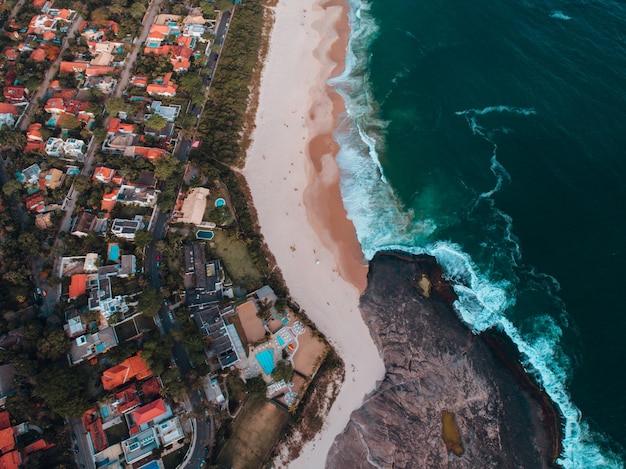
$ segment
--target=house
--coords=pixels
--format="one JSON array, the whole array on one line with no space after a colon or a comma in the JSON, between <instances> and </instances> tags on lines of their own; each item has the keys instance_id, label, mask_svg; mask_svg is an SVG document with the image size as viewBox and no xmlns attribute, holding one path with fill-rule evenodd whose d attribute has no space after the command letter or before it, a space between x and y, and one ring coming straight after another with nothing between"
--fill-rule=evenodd
<instances>
[{"instance_id":1,"label":"house","mask_svg":"<svg viewBox=\"0 0 626 469\"><path fill-rule=\"evenodd\" d=\"M28 92L24 86L5 86L3 92L4 97L6 102L10 104L16 104L28 102Z\"/></svg>"},{"instance_id":2,"label":"house","mask_svg":"<svg viewBox=\"0 0 626 469\"><path fill-rule=\"evenodd\" d=\"M223 274L219 260L206 261L206 247L204 243L191 243L183 246L185 275L189 275L187 285L191 284L191 288L188 288L185 295L185 300L187 305L204 305L219 302L222 298L223 294L222 289L222 280Z\"/></svg>"},{"instance_id":3,"label":"house","mask_svg":"<svg viewBox=\"0 0 626 469\"><path fill-rule=\"evenodd\" d=\"M18 109L15 105L6 103L0 103L0 130L5 125L9 127L13 127L16 121L18 114Z\"/></svg>"},{"instance_id":4,"label":"house","mask_svg":"<svg viewBox=\"0 0 626 469\"><path fill-rule=\"evenodd\" d=\"M134 420L135 426L140 427L143 425L152 426L150 423L161 421L170 411L161 397L159 399L138 408L132 413L132 419Z\"/></svg>"},{"instance_id":5,"label":"house","mask_svg":"<svg viewBox=\"0 0 626 469\"><path fill-rule=\"evenodd\" d=\"M101 203L101 210L108 212L110 212L117 202L117 198L119 194L119 188L113 188L110 193L105 193L102 198ZM108 218L108 213L104 216Z\"/></svg>"},{"instance_id":6,"label":"house","mask_svg":"<svg viewBox=\"0 0 626 469\"><path fill-rule=\"evenodd\" d=\"M155 187L157 180L155 176L155 172L148 170L141 170L139 175L137 179L136 186L151 187Z\"/></svg>"},{"instance_id":7,"label":"house","mask_svg":"<svg viewBox=\"0 0 626 469\"><path fill-rule=\"evenodd\" d=\"M206 30L205 26L202 24L198 24L188 23L184 25L183 32L183 36L193 37L198 38L202 37L205 34Z\"/></svg>"},{"instance_id":8,"label":"house","mask_svg":"<svg viewBox=\"0 0 626 469\"><path fill-rule=\"evenodd\" d=\"M117 85L118 80L110 76L92 76L94 77L89 77L84 81L83 89L96 89L100 90L103 94L111 94L114 90Z\"/></svg>"},{"instance_id":9,"label":"house","mask_svg":"<svg viewBox=\"0 0 626 469\"><path fill-rule=\"evenodd\" d=\"M71 275L71 282L69 288L69 299L73 299L85 294L87 290L87 274L82 273L78 274Z\"/></svg>"},{"instance_id":10,"label":"house","mask_svg":"<svg viewBox=\"0 0 626 469\"><path fill-rule=\"evenodd\" d=\"M87 236L90 232L94 231L98 222L96 215L88 212L81 212L76 219L73 229L71 233L73 236L83 237Z\"/></svg>"},{"instance_id":11,"label":"house","mask_svg":"<svg viewBox=\"0 0 626 469\"><path fill-rule=\"evenodd\" d=\"M134 241L135 237L135 233L140 230L144 227L143 218L141 215L136 215L132 220L115 218L113 224L111 228L111 233L117 237L131 241Z\"/></svg>"},{"instance_id":12,"label":"house","mask_svg":"<svg viewBox=\"0 0 626 469\"><path fill-rule=\"evenodd\" d=\"M132 255L121 255L121 267L118 273L118 277L125 278L130 276L134 276L136 272L136 256Z\"/></svg>"},{"instance_id":13,"label":"house","mask_svg":"<svg viewBox=\"0 0 626 469\"><path fill-rule=\"evenodd\" d=\"M92 180L97 180L104 184L110 183L115 175L115 170L113 169L101 166L95 168L92 176Z\"/></svg>"},{"instance_id":14,"label":"house","mask_svg":"<svg viewBox=\"0 0 626 469\"><path fill-rule=\"evenodd\" d=\"M80 158L84 156L83 150L85 146L85 142L82 140L72 138L68 138L64 143L63 150L65 154L74 158Z\"/></svg>"},{"instance_id":15,"label":"house","mask_svg":"<svg viewBox=\"0 0 626 469\"><path fill-rule=\"evenodd\" d=\"M175 96L178 85L171 82L172 73L168 72L160 81L156 81L147 86L147 90L148 94L164 96L171 97Z\"/></svg>"},{"instance_id":16,"label":"house","mask_svg":"<svg viewBox=\"0 0 626 469\"><path fill-rule=\"evenodd\" d=\"M206 306L199 309L194 310L193 317L197 327L201 332L208 336L210 345L209 356L216 357L219 364L222 369L227 368L245 357L245 350L234 325L227 323L217 306Z\"/></svg>"},{"instance_id":17,"label":"house","mask_svg":"<svg viewBox=\"0 0 626 469\"><path fill-rule=\"evenodd\" d=\"M128 123L122 123L120 118L115 117L110 120L109 125L107 129L107 134L113 135L119 133L130 134L134 134L134 124Z\"/></svg>"},{"instance_id":18,"label":"house","mask_svg":"<svg viewBox=\"0 0 626 469\"><path fill-rule=\"evenodd\" d=\"M35 225L38 229L43 230L50 228L54 225L52 219L52 215L51 211L46 213L38 213L35 217Z\"/></svg>"},{"instance_id":19,"label":"house","mask_svg":"<svg viewBox=\"0 0 626 469\"><path fill-rule=\"evenodd\" d=\"M151 108L154 113L164 118L169 122L174 122L179 115L181 110L181 105L172 105L164 106L161 101L153 101L151 104Z\"/></svg>"},{"instance_id":20,"label":"house","mask_svg":"<svg viewBox=\"0 0 626 469\"><path fill-rule=\"evenodd\" d=\"M82 73L86 71L88 64L87 62L79 62L61 61L59 68L59 72L67 74Z\"/></svg>"},{"instance_id":21,"label":"house","mask_svg":"<svg viewBox=\"0 0 626 469\"><path fill-rule=\"evenodd\" d=\"M70 366L75 365L92 358L99 354L105 353L112 348L118 345L118 341L113 328L109 326L94 333L82 335L72 341L70 351L68 354L68 359Z\"/></svg>"},{"instance_id":22,"label":"house","mask_svg":"<svg viewBox=\"0 0 626 469\"><path fill-rule=\"evenodd\" d=\"M59 138L54 137L50 137L47 141L45 145L44 150L47 155L51 156L58 157L62 156L63 148L63 140Z\"/></svg>"},{"instance_id":23,"label":"house","mask_svg":"<svg viewBox=\"0 0 626 469\"><path fill-rule=\"evenodd\" d=\"M30 184L32 185L37 184L41 170L38 164L33 164L20 172L16 174L17 179L24 184Z\"/></svg>"},{"instance_id":24,"label":"house","mask_svg":"<svg viewBox=\"0 0 626 469\"><path fill-rule=\"evenodd\" d=\"M210 193L209 189L200 187L197 187L190 190L181 207L180 210L174 213L174 221L177 223L188 223L198 225L202 223L207 203L207 198Z\"/></svg>"},{"instance_id":25,"label":"house","mask_svg":"<svg viewBox=\"0 0 626 469\"><path fill-rule=\"evenodd\" d=\"M25 203L26 209L33 213L40 213L45 212L46 208L44 201L40 192L38 192L29 196L25 199Z\"/></svg>"},{"instance_id":26,"label":"house","mask_svg":"<svg viewBox=\"0 0 626 469\"><path fill-rule=\"evenodd\" d=\"M147 85L147 77L143 76L133 76L130 81L130 84L134 86L142 87L146 87Z\"/></svg>"},{"instance_id":27,"label":"house","mask_svg":"<svg viewBox=\"0 0 626 469\"><path fill-rule=\"evenodd\" d=\"M43 138L41 132L42 124L38 123L34 123L29 125L26 136L28 142L43 142Z\"/></svg>"},{"instance_id":28,"label":"house","mask_svg":"<svg viewBox=\"0 0 626 469\"><path fill-rule=\"evenodd\" d=\"M64 330L67 336L71 339L73 339L82 335L86 332L86 328L84 324L80 315L78 315L71 318L70 317L65 325L64 323Z\"/></svg>"},{"instance_id":29,"label":"house","mask_svg":"<svg viewBox=\"0 0 626 469\"><path fill-rule=\"evenodd\" d=\"M156 202L159 191L153 188L142 187L123 185L119 188L119 192L116 200L121 203L141 206L144 207L152 207Z\"/></svg>"},{"instance_id":30,"label":"house","mask_svg":"<svg viewBox=\"0 0 626 469\"><path fill-rule=\"evenodd\" d=\"M62 185L64 181L65 177L64 172L58 169L54 168L49 169L41 172L39 176L39 185L41 190L44 190L46 188L54 190Z\"/></svg>"},{"instance_id":31,"label":"house","mask_svg":"<svg viewBox=\"0 0 626 469\"><path fill-rule=\"evenodd\" d=\"M141 381L152 376L152 373L145 361L141 357L140 352L138 354L127 359L118 365L116 365L104 371L101 379L104 389L108 391L115 389L117 387L127 383L134 379L138 381Z\"/></svg>"},{"instance_id":32,"label":"house","mask_svg":"<svg viewBox=\"0 0 626 469\"><path fill-rule=\"evenodd\" d=\"M163 446L167 446L184 437L184 433L180 421L178 417L173 418L168 420L157 424L153 427L157 430L157 434Z\"/></svg>"},{"instance_id":33,"label":"house","mask_svg":"<svg viewBox=\"0 0 626 469\"><path fill-rule=\"evenodd\" d=\"M128 439L121 442L121 444L125 459L127 464L133 465L139 461L151 455L155 449L159 448L159 441L157 437L155 428L150 427L134 435Z\"/></svg>"},{"instance_id":34,"label":"house","mask_svg":"<svg viewBox=\"0 0 626 469\"><path fill-rule=\"evenodd\" d=\"M41 47L39 47L33 51L30 56L30 60L31 59L36 62L42 62L46 60L46 51Z\"/></svg>"},{"instance_id":35,"label":"house","mask_svg":"<svg viewBox=\"0 0 626 469\"><path fill-rule=\"evenodd\" d=\"M124 152L125 157L126 156L141 157L153 163L159 158L163 157L167 153L164 149L158 148L145 147L137 146L132 146L127 148Z\"/></svg>"}]
</instances>

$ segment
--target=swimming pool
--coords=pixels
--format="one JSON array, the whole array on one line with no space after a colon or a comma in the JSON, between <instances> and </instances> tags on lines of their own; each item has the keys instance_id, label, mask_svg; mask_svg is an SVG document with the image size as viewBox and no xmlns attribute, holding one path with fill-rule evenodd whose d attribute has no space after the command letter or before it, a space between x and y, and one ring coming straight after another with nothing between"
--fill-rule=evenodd
<instances>
[{"instance_id":1,"label":"swimming pool","mask_svg":"<svg viewBox=\"0 0 626 469\"><path fill-rule=\"evenodd\" d=\"M203 230L199 230L196 234L196 238L201 239L211 240L214 236L214 232L213 231Z\"/></svg>"},{"instance_id":2,"label":"swimming pool","mask_svg":"<svg viewBox=\"0 0 626 469\"><path fill-rule=\"evenodd\" d=\"M278 342L281 347L285 345L285 343L283 339L279 334L277 337L276 335L276 338Z\"/></svg>"},{"instance_id":3,"label":"swimming pool","mask_svg":"<svg viewBox=\"0 0 626 469\"><path fill-rule=\"evenodd\" d=\"M110 248L109 255L109 259L114 262L119 260L119 246L117 245L111 245Z\"/></svg>"},{"instance_id":4,"label":"swimming pool","mask_svg":"<svg viewBox=\"0 0 626 469\"><path fill-rule=\"evenodd\" d=\"M102 418L106 419L109 415L109 411L108 406L105 405L101 407L101 414Z\"/></svg>"},{"instance_id":5,"label":"swimming pool","mask_svg":"<svg viewBox=\"0 0 626 469\"><path fill-rule=\"evenodd\" d=\"M269 375L273 372L275 367L274 363L273 354L273 350L269 349L262 352L256 354L256 358L263 370L265 374Z\"/></svg>"},{"instance_id":6,"label":"swimming pool","mask_svg":"<svg viewBox=\"0 0 626 469\"><path fill-rule=\"evenodd\" d=\"M226 205L226 202L224 198L219 198L215 200L215 207L222 207Z\"/></svg>"}]
</instances>

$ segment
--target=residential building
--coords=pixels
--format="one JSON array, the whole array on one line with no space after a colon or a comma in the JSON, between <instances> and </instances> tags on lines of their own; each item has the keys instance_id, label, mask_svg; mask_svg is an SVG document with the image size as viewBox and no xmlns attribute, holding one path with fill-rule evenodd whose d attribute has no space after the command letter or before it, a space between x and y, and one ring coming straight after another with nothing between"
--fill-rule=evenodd
<instances>
[{"instance_id":1,"label":"residential building","mask_svg":"<svg viewBox=\"0 0 626 469\"><path fill-rule=\"evenodd\" d=\"M74 226L71 232L72 235L80 237L86 237L90 232L95 231L98 221L97 217L94 214L84 211L79 214L74 223Z\"/></svg>"},{"instance_id":2,"label":"residential building","mask_svg":"<svg viewBox=\"0 0 626 469\"><path fill-rule=\"evenodd\" d=\"M155 426L157 433L158 438L160 439L161 443L164 447L169 445L185 437L180 421L178 417L173 418L168 420L157 424Z\"/></svg>"},{"instance_id":3,"label":"residential building","mask_svg":"<svg viewBox=\"0 0 626 469\"><path fill-rule=\"evenodd\" d=\"M59 169L53 168L41 172L39 176L39 184L41 191L47 188L53 190L59 187L63 184L65 177L65 173Z\"/></svg>"},{"instance_id":4,"label":"residential building","mask_svg":"<svg viewBox=\"0 0 626 469\"><path fill-rule=\"evenodd\" d=\"M72 341L70 351L68 354L68 359L70 366L75 365L105 352L118 345L118 341L113 328L109 326L94 333L82 335Z\"/></svg>"},{"instance_id":5,"label":"residential building","mask_svg":"<svg viewBox=\"0 0 626 469\"><path fill-rule=\"evenodd\" d=\"M207 202L207 198L210 194L209 189L201 187L191 188L180 209L174 213L173 220L177 223L187 223L197 225L201 224L205 213Z\"/></svg>"},{"instance_id":6,"label":"residential building","mask_svg":"<svg viewBox=\"0 0 626 469\"><path fill-rule=\"evenodd\" d=\"M119 188L119 192L116 200L121 203L136 205L144 207L152 207L156 202L159 191L152 188L123 185Z\"/></svg>"},{"instance_id":7,"label":"residential building","mask_svg":"<svg viewBox=\"0 0 626 469\"><path fill-rule=\"evenodd\" d=\"M14 382L15 371L12 364L4 364L0 366L0 406L4 406L5 403L8 396L11 395L15 387Z\"/></svg>"},{"instance_id":8,"label":"residential building","mask_svg":"<svg viewBox=\"0 0 626 469\"><path fill-rule=\"evenodd\" d=\"M113 223L111 229L111 233L117 237L131 241L134 241L136 232L144 228L143 217L140 215L136 215L132 220L126 219L121 219L117 218L113 220Z\"/></svg>"},{"instance_id":9,"label":"residential building","mask_svg":"<svg viewBox=\"0 0 626 469\"><path fill-rule=\"evenodd\" d=\"M151 108L154 113L159 115L164 118L169 122L174 122L179 115L181 110L181 105L172 105L164 106L161 101L153 101L151 104Z\"/></svg>"},{"instance_id":10,"label":"residential building","mask_svg":"<svg viewBox=\"0 0 626 469\"><path fill-rule=\"evenodd\" d=\"M39 177L41 173L41 169L38 164L33 164L20 172L16 174L17 180L24 184L34 185L38 183Z\"/></svg>"},{"instance_id":11,"label":"residential building","mask_svg":"<svg viewBox=\"0 0 626 469\"><path fill-rule=\"evenodd\" d=\"M13 127L16 121L18 114L18 109L15 105L11 104L4 103L0 103L0 130L4 126Z\"/></svg>"},{"instance_id":12,"label":"residential building","mask_svg":"<svg viewBox=\"0 0 626 469\"><path fill-rule=\"evenodd\" d=\"M6 103L13 104L19 104L28 102L28 93L27 89L23 86L5 86L3 92L4 97Z\"/></svg>"},{"instance_id":13,"label":"residential building","mask_svg":"<svg viewBox=\"0 0 626 469\"><path fill-rule=\"evenodd\" d=\"M104 166L100 166L95 168L92 176L92 180L97 180L104 184L110 183L115 175L115 170Z\"/></svg>"},{"instance_id":14,"label":"residential building","mask_svg":"<svg viewBox=\"0 0 626 469\"><path fill-rule=\"evenodd\" d=\"M46 207L42 196L40 192L36 193L26 197L25 202L26 209L33 213L42 213L46 211Z\"/></svg>"},{"instance_id":15,"label":"residential building","mask_svg":"<svg viewBox=\"0 0 626 469\"><path fill-rule=\"evenodd\" d=\"M136 271L136 256L132 255L121 255L121 267L118 273L118 277L123 278L135 275Z\"/></svg>"},{"instance_id":16,"label":"residential building","mask_svg":"<svg viewBox=\"0 0 626 469\"><path fill-rule=\"evenodd\" d=\"M51 137L47 141L45 147L45 151L47 155L51 156L58 157L62 156L63 152L63 146L64 142L61 138Z\"/></svg>"},{"instance_id":17,"label":"residential building","mask_svg":"<svg viewBox=\"0 0 626 469\"><path fill-rule=\"evenodd\" d=\"M140 351L138 354L127 359L118 365L116 365L106 370L103 374L101 379L104 389L108 391L127 383L134 379L140 381L152 376L152 372L148 367L145 361L141 358Z\"/></svg>"},{"instance_id":18,"label":"residential building","mask_svg":"<svg viewBox=\"0 0 626 469\"><path fill-rule=\"evenodd\" d=\"M209 357L215 357L222 369L227 368L245 357L245 350L234 325L228 323L222 315L219 308L216 305L194 309L193 318L198 329L210 338Z\"/></svg>"},{"instance_id":19,"label":"residential building","mask_svg":"<svg viewBox=\"0 0 626 469\"><path fill-rule=\"evenodd\" d=\"M134 435L121 443L125 458L127 463L132 465L151 455L153 451L159 447L159 441L157 438L156 430L154 428L150 427Z\"/></svg>"},{"instance_id":20,"label":"residential building","mask_svg":"<svg viewBox=\"0 0 626 469\"><path fill-rule=\"evenodd\" d=\"M147 92L152 95L158 95L162 96L171 97L175 96L178 85L172 82L171 81L172 73L170 72L165 75L161 80L156 80L152 83L147 86Z\"/></svg>"}]
</instances>

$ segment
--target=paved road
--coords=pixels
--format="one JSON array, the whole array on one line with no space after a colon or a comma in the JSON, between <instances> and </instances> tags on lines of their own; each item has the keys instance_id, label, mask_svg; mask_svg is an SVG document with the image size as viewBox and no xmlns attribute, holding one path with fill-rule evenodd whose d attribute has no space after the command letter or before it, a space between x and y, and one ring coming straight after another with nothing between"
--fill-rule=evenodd
<instances>
[{"instance_id":1,"label":"paved road","mask_svg":"<svg viewBox=\"0 0 626 469\"><path fill-rule=\"evenodd\" d=\"M87 434L81 419L70 419L70 423L72 431L72 449L78 448L78 453L75 452L75 460L78 462L78 468L95 469L95 465L92 458L90 457L91 453L90 447L87 438Z\"/></svg>"},{"instance_id":2,"label":"paved road","mask_svg":"<svg viewBox=\"0 0 626 469\"><path fill-rule=\"evenodd\" d=\"M82 22L83 18L78 15L68 30L63 40L61 49L59 55L47 71L42 82L37 91L31 98L29 109L20 122L20 130L26 131L30 123L31 118L35 111L37 100L43 98L49 86L57 71L62 60L62 54L68 46L68 38L74 38L74 33Z\"/></svg>"},{"instance_id":3,"label":"paved road","mask_svg":"<svg viewBox=\"0 0 626 469\"><path fill-rule=\"evenodd\" d=\"M127 85L130 78L130 74L140 50L143 50L143 45L149 33L149 30L155 18L159 13L163 0L152 0L149 5L142 22L142 30L139 37L135 42L131 52L125 61L125 67L120 77L115 93L115 97L121 97Z\"/></svg>"}]
</instances>

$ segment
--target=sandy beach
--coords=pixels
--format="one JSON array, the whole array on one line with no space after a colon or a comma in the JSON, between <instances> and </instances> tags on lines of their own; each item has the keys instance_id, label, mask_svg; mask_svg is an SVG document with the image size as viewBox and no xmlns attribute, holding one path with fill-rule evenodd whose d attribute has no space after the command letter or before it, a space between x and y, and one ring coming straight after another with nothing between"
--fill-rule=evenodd
<instances>
[{"instance_id":1,"label":"sandy beach","mask_svg":"<svg viewBox=\"0 0 626 469\"><path fill-rule=\"evenodd\" d=\"M244 172L251 190L263 234L282 271L292 296L316 325L328 338L346 363L346 379L320 434L305 447L301 456L288 465L294 468L318 468L323 466L328 451L335 438L346 426L351 412L360 406L365 395L372 391L385 372L382 361L358 309L359 296L366 283L367 264L364 260L352 224L346 218L338 186L339 173L334 158L337 148L332 136L338 114L344 111L342 100L326 86L327 80L342 70L349 31L345 5L340 2L293 2L279 0L275 13L275 22L262 79L255 129Z\"/></svg>"}]
</instances>

